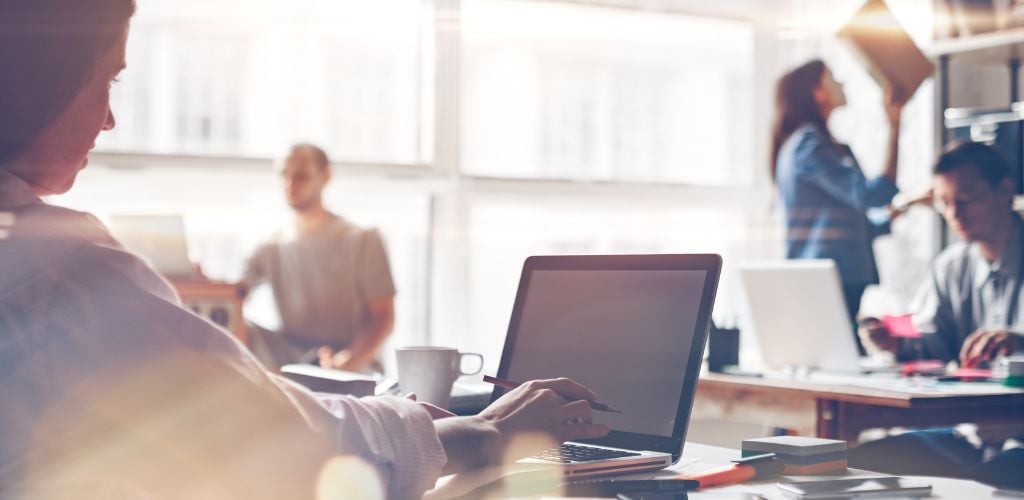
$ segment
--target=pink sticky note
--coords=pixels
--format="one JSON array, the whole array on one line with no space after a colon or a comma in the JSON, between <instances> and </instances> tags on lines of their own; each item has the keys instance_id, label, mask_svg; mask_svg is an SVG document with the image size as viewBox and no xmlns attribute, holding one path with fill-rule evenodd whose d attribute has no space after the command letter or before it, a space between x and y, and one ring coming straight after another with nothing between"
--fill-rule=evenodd
<instances>
[{"instance_id":1,"label":"pink sticky note","mask_svg":"<svg viewBox=\"0 0 1024 500\"><path fill-rule=\"evenodd\" d=\"M945 362L938 360L917 360L903 363L900 372L902 376L909 376L917 374L934 375L945 375Z\"/></svg>"},{"instance_id":2,"label":"pink sticky note","mask_svg":"<svg viewBox=\"0 0 1024 500\"><path fill-rule=\"evenodd\" d=\"M992 377L992 370L988 369L971 369L961 368L953 374L963 379L987 379Z\"/></svg>"},{"instance_id":3,"label":"pink sticky note","mask_svg":"<svg viewBox=\"0 0 1024 500\"><path fill-rule=\"evenodd\" d=\"M920 338L921 334L914 325L911 314L904 314L906 315L892 316L887 315L882 317L881 322L884 327L888 330L893 337L902 338Z\"/></svg>"}]
</instances>

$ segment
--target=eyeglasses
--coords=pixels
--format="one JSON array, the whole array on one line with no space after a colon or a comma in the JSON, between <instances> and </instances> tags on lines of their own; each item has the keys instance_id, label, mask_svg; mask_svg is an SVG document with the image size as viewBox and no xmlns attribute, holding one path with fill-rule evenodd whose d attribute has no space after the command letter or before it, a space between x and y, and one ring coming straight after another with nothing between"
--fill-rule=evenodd
<instances>
[{"instance_id":1,"label":"eyeglasses","mask_svg":"<svg viewBox=\"0 0 1024 500\"><path fill-rule=\"evenodd\" d=\"M953 200L950 203L944 200L936 199L933 202L933 208L940 213L946 213L951 208L955 207L957 211L961 211L984 200L984 197L973 197L969 198L961 198Z\"/></svg>"}]
</instances>

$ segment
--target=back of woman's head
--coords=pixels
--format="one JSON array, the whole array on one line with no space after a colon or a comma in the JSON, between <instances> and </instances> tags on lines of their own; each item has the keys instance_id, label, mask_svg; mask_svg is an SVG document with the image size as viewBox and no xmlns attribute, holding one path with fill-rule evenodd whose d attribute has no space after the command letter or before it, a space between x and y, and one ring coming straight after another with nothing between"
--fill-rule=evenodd
<instances>
[{"instance_id":1,"label":"back of woman's head","mask_svg":"<svg viewBox=\"0 0 1024 500\"><path fill-rule=\"evenodd\" d=\"M0 0L0 167L6 163L35 138L37 134L62 112L90 79L100 58L116 44L127 28L127 23L135 9L135 0Z\"/></svg>"},{"instance_id":2,"label":"back of woman's head","mask_svg":"<svg viewBox=\"0 0 1024 500\"><path fill-rule=\"evenodd\" d=\"M775 114L772 135L771 173L774 179L776 169L777 157L783 144L795 130L807 124L814 125L831 140L824 117L814 96L814 92L822 83L826 67L823 61L814 59L790 71L781 77L776 85Z\"/></svg>"}]
</instances>

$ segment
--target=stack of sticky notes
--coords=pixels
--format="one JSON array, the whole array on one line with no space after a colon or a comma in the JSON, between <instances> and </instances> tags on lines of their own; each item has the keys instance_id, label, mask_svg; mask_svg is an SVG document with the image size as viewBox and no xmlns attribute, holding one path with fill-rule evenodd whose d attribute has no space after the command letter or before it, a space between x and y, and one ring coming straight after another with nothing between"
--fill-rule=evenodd
<instances>
[{"instance_id":1,"label":"stack of sticky notes","mask_svg":"<svg viewBox=\"0 0 1024 500\"><path fill-rule=\"evenodd\" d=\"M1002 358L997 360L993 369L993 377L999 379L1003 380L1005 385L1011 387L1024 387L1024 356L1020 355Z\"/></svg>"},{"instance_id":2,"label":"stack of sticky notes","mask_svg":"<svg viewBox=\"0 0 1024 500\"><path fill-rule=\"evenodd\" d=\"M784 474L813 474L846 470L848 464L847 459L847 445L846 441L794 436L780 436L764 438L748 439L742 442L742 457L748 457L768 453L774 453L785 465Z\"/></svg>"}]
</instances>

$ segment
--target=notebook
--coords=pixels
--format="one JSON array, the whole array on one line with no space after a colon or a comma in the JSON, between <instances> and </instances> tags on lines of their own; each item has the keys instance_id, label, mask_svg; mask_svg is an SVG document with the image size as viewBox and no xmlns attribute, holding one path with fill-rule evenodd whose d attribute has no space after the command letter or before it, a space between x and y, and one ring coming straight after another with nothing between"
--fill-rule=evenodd
<instances>
[{"instance_id":1,"label":"notebook","mask_svg":"<svg viewBox=\"0 0 1024 500\"><path fill-rule=\"evenodd\" d=\"M583 442L570 442L523 460L519 464L558 467L565 478L660 469L680 460L693 399L710 324L710 318L721 270L721 258L716 255L616 255L612 256L545 256L528 258L523 269L497 376L512 381L567 377L591 388L602 402L622 410L622 414L593 411L593 422L608 425L613 431L604 438ZM500 397L506 390L496 386L491 400Z\"/></svg>"}]
</instances>

